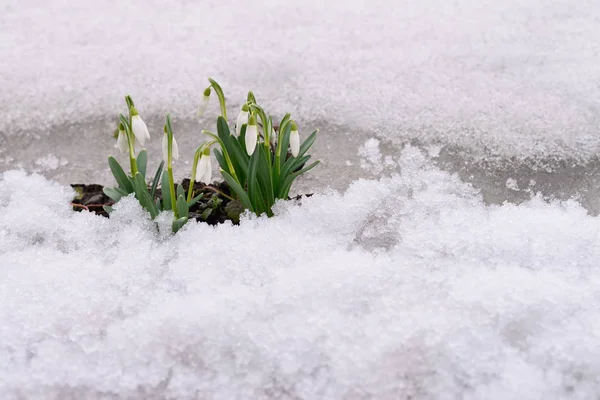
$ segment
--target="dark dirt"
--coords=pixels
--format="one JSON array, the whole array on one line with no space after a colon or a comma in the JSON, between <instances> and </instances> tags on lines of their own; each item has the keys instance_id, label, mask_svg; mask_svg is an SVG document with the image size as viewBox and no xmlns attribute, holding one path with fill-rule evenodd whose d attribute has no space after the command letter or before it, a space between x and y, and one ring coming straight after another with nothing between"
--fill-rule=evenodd
<instances>
[{"instance_id":1,"label":"dark dirt","mask_svg":"<svg viewBox=\"0 0 600 400\"><path fill-rule=\"evenodd\" d=\"M190 207L188 218L214 225L222 223L228 220L235 224L239 224L239 215L243 210L237 201L233 201L228 197L232 197L229 185L225 182L206 185L202 183L195 182L193 186L194 196L203 194L203 197L195 204ZM103 186L96 184L70 184L77 193L72 202L73 210L78 211L86 210L105 217L109 217L109 214L104 210L104 206L111 206L115 203L103 192ZM184 179L181 183L187 195L190 183L190 179ZM303 197L309 197L313 194L308 194L303 196L300 195L288 200L299 200ZM156 189L156 197L162 199L161 189Z\"/></svg>"}]
</instances>

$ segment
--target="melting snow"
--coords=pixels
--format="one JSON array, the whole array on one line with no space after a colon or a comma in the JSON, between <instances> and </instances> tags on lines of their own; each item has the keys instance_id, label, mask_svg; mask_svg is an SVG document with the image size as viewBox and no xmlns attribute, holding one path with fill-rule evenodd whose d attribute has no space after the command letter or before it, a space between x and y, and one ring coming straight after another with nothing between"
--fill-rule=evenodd
<instances>
[{"instance_id":1,"label":"melting snow","mask_svg":"<svg viewBox=\"0 0 600 400\"><path fill-rule=\"evenodd\" d=\"M325 181L354 176L362 167L375 179L354 181L344 193L323 190L299 204L278 204L276 219L246 217L240 226L191 224L174 237L165 232L170 215L161 215L156 226L131 197L121 201L111 219L71 211L72 189L34 174L11 170L0 175L0 399L130 398L211 399L590 399L600 394L600 221L574 201L545 203L538 195L520 204L485 205L481 195L457 177L436 168L430 158L443 157L446 146L463 146L504 161L516 158L593 159L600 149L598 126L600 44L597 24L598 2L559 0L406 0L400 4L385 0L263 0L260 8L237 1L133 0L127 2L7 0L0 4L0 159L4 169L22 167L41 172L75 169L92 182L107 171L103 149L113 148L109 136L124 93L131 93L145 117L158 119L168 110L190 129L189 150L198 126L191 116L209 75L223 83L232 111L243 101L245 91L253 87L265 108L279 117L291 109L302 125L328 127L315 147L332 171ZM528 194L536 182L512 173L497 184ZM208 116L218 108L212 101Z\"/></svg>"},{"instance_id":2,"label":"melting snow","mask_svg":"<svg viewBox=\"0 0 600 400\"><path fill-rule=\"evenodd\" d=\"M600 269L600 223L574 201L548 204L537 198L520 205L485 206L479 194L456 177L432 167L420 150L408 146L396 159L403 173L377 180L358 180L344 193L324 193L302 200L302 204L279 204L276 219L246 217L238 228L227 224L216 227L192 223L174 237L160 233L131 197L120 202L112 219L70 211L71 190L37 175L16 171L5 172L0 181L0 373L1 398L253 398L380 398L460 398L485 399L590 398L600 392Z\"/></svg>"}]
</instances>

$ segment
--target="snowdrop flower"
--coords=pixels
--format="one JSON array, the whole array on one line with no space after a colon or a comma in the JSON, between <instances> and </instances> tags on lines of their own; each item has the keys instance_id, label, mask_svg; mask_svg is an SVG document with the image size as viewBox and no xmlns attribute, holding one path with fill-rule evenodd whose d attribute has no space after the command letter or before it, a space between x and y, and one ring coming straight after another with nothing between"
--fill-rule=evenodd
<instances>
[{"instance_id":1,"label":"snowdrop flower","mask_svg":"<svg viewBox=\"0 0 600 400\"><path fill-rule=\"evenodd\" d=\"M197 164L195 181L203 183L208 185L211 181L212 173L212 166L210 156L210 149L207 147L203 152Z\"/></svg>"},{"instance_id":2,"label":"snowdrop flower","mask_svg":"<svg viewBox=\"0 0 600 400\"><path fill-rule=\"evenodd\" d=\"M126 154L129 150L128 141L124 127L122 123L119 124L117 142L115 146L115 147L119 149L122 154Z\"/></svg>"},{"instance_id":3,"label":"snowdrop flower","mask_svg":"<svg viewBox=\"0 0 600 400\"><path fill-rule=\"evenodd\" d=\"M294 157L297 157L299 153L300 143L299 133L298 132L296 123L293 120L291 123L291 131L289 141L291 152Z\"/></svg>"},{"instance_id":4,"label":"snowdrop flower","mask_svg":"<svg viewBox=\"0 0 600 400\"><path fill-rule=\"evenodd\" d=\"M256 123L256 117L251 113L245 135L245 142L247 153L250 157L255 150L257 142L258 136L258 131Z\"/></svg>"},{"instance_id":5,"label":"snowdrop flower","mask_svg":"<svg viewBox=\"0 0 600 400\"><path fill-rule=\"evenodd\" d=\"M144 145L145 139L151 139L146 125L139 115L137 110L135 107L131 107L131 126L133 133L141 145Z\"/></svg>"},{"instance_id":6,"label":"snowdrop flower","mask_svg":"<svg viewBox=\"0 0 600 400\"><path fill-rule=\"evenodd\" d=\"M241 129L243 125L248 123L249 109L248 105L244 104L239 114L238 115L236 122L236 136L239 136L241 132Z\"/></svg>"},{"instance_id":7,"label":"snowdrop flower","mask_svg":"<svg viewBox=\"0 0 600 400\"><path fill-rule=\"evenodd\" d=\"M205 89L203 96L203 97L199 106L197 114L198 118L202 118L202 117L205 113L207 109L210 98L211 91L211 87L209 85L209 87Z\"/></svg>"},{"instance_id":8,"label":"snowdrop flower","mask_svg":"<svg viewBox=\"0 0 600 400\"><path fill-rule=\"evenodd\" d=\"M162 142L162 147L163 159L167 164L168 162L168 135L165 131ZM174 136L172 138L172 160L175 160L179 158L178 146Z\"/></svg>"}]
</instances>

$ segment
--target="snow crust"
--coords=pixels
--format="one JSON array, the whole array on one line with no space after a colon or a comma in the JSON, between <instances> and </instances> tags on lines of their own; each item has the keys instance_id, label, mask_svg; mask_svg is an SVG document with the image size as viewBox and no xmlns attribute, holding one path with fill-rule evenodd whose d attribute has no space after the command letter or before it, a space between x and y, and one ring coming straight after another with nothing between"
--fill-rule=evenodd
<instances>
[{"instance_id":1,"label":"snow crust","mask_svg":"<svg viewBox=\"0 0 600 400\"><path fill-rule=\"evenodd\" d=\"M9 136L21 135L20 129L47 136L47 127L115 116L122 108L124 94L131 94L145 117L161 117L170 110L176 119L190 118L206 84L206 75L220 80L233 108L240 105L248 89L255 90L259 101L278 117L291 110L301 123L322 120L358 131L376 132L379 138L402 144L407 140L462 145L470 149L525 157L548 153L587 159L600 151L599 135L600 33L596 19L600 3L592 0L477 0L262 0L259 5L237 1L137 0L126 1L4 0L0 6L0 109L0 131ZM212 102L208 115L215 114L216 104Z\"/></svg>"},{"instance_id":2,"label":"snow crust","mask_svg":"<svg viewBox=\"0 0 600 400\"><path fill-rule=\"evenodd\" d=\"M428 399L589 399L600 393L600 223L574 201L547 203L536 197L520 205L485 206L479 194L456 177L433 167L423 152L408 146L396 159L402 173L374 180L356 180L345 193L327 192L302 200L302 204L279 204L276 219L245 217L240 226L191 224L174 237L160 232L131 197L119 203L111 220L70 210L71 189L34 174L16 171L2 173L0 183L0 397L4 399L124 398L217 399L390 399L405 398Z\"/></svg>"}]
</instances>

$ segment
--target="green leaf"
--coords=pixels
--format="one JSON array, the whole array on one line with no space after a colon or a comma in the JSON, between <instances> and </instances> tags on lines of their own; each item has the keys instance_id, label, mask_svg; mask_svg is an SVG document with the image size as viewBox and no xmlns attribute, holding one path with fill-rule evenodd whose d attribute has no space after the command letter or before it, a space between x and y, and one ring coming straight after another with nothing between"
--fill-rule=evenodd
<instances>
[{"instance_id":1,"label":"green leaf","mask_svg":"<svg viewBox=\"0 0 600 400\"><path fill-rule=\"evenodd\" d=\"M111 206L103 205L103 207L104 211L108 213L109 214L113 212L113 208Z\"/></svg>"},{"instance_id":2,"label":"green leaf","mask_svg":"<svg viewBox=\"0 0 600 400\"><path fill-rule=\"evenodd\" d=\"M257 150L259 154L258 168L257 175L258 182L262 193L262 196L265 202L265 210L270 218L272 215L271 207L273 206L275 200L272 181L271 170L267 156L267 152L263 146L258 146L259 148Z\"/></svg>"},{"instance_id":3,"label":"green leaf","mask_svg":"<svg viewBox=\"0 0 600 400\"><path fill-rule=\"evenodd\" d=\"M139 153L136 160L137 162L138 171L139 171L145 179L146 176L147 158L147 154L146 150L142 149Z\"/></svg>"},{"instance_id":4,"label":"green leaf","mask_svg":"<svg viewBox=\"0 0 600 400\"><path fill-rule=\"evenodd\" d=\"M221 169L229 173L229 167L222 153L219 149L214 149L213 152L218 162Z\"/></svg>"},{"instance_id":5,"label":"green leaf","mask_svg":"<svg viewBox=\"0 0 600 400\"><path fill-rule=\"evenodd\" d=\"M176 189L176 195L178 199L180 196L184 196L185 198L185 192L183 186L180 184L179 183Z\"/></svg>"},{"instance_id":6,"label":"green leaf","mask_svg":"<svg viewBox=\"0 0 600 400\"><path fill-rule=\"evenodd\" d=\"M209 208L205 210L204 211L201 215L201 217L205 222L211 214L213 210L214 209Z\"/></svg>"},{"instance_id":7,"label":"green leaf","mask_svg":"<svg viewBox=\"0 0 600 400\"><path fill-rule=\"evenodd\" d=\"M181 217L187 217L188 215L188 208L187 203L185 199L185 196L183 194L178 196L177 203L176 202L178 214Z\"/></svg>"},{"instance_id":8,"label":"green leaf","mask_svg":"<svg viewBox=\"0 0 600 400\"><path fill-rule=\"evenodd\" d=\"M137 172L134 178L134 182L136 197L144 209L146 209L150 214L152 219L156 218L158 214L158 210L155 204L148 191L147 185L144 178L140 172Z\"/></svg>"},{"instance_id":9,"label":"green leaf","mask_svg":"<svg viewBox=\"0 0 600 400\"><path fill-rule=\"evenodd\" d=\"M228 125L224 118L220 115L217 120L217 133L219 138L223 144L225 150L229 156L236 173L239 179L239 173L243 168L240 162L244 160L244 155L240 149L236 138L232 136ZM246 158L248 157L246 153Z\"/></svg>"},{"instance_id":10,"label":"green leaf","mask_svg":"<svg viewBox=\"0 0 600 400\"><path fill-rule=\"evenodd\" d=\"M248 196L253 205L253 211L258 215L264 211L265 202L259 187L258 186L257 176L260 153L257 149L251 157L250 162L248 173L248 178L247 182L248 188Z\"/></svg>"},{"instance_id":11,"label":"green leaf","mask_svg":"<svg viewBox=\"0 0 600 400\"><path fill-rule=\"evenodd\" d=\"M235 179L228 173L223 170L221 173L224 180L229 184L230 188L234 191L245 208L251 210L249 211L254 211L253 207L248 195Z\"/></svg>"},{"instance_id":12,"label":"green leaf","mask_svg":"<svg viewBox=\"0 0 600 400\"><path fill-rule=\"evenodd\" d=\"M163 210L170 210L174 211L176 210L172 210L172 204L170 192L170 185L169 181L168 174L164 173L162 175L161 187L162 199Z\"/></svg>"},{"instance_id":13,"label":"green leaf","mask_svg":"<svg viewBox=\"0 0 600 400\"><path fill-rule=\"evenodd\" d=\"M188 218L186 217L181 217L173 221L172 228L173 233L176 233L188 222Z\"/></svg>"},{"instance_id":14,"label":"green leaf","mask_svg":"<svg viewBox=\"0 0 600 400\"><path fill-rule=\"evenodd\" d=\"M108 160L109 166L120 188L121 188L127 191L127 193L133 193L134 191L133 184L130 178L126 175L124 171L118 162L114 157L110 156L109 155Z\"/></svg>"},{"instance_id":15,"label":"green leaf","mask_svg":"<svg viewBox=\"0 0 600 400\"><path fill-rule=\"evenodd\" d=\"M291 157L287 160L282 169L281 174L281 179L285 179L291 173L292 173L299 167L306 163L311 157L312 156L308 155L299 158Z\"/></svg>"},{"instance_id":16,"label":"green leaf","mask_svg":"<svg viewBox=\"0 0 600 400\"><path fill-rule=\"evenodd\" d=\"M104 194L105 194L111 199L115 202L117 202L123 197L127 196L129 194L122 189L118 188L116 188L104 187L103 190Z\"/></svg>"},{"instance_id":17,"label":"green leaf","mask_svg":"<svg viewBox=\"0 0 600 400\"><path fill-rule=\"evenodd\" d=\"M317 136L318 130L314 130L301 145L300 147L298 156L295 158L299 158L301 157L308 151L315 141Z\"/></svg>"},{"instance_id":18,"label":"green leaf","mask_svg":"<svg viewBox=\"0 0 600 400\"><path fill-rule=\"evenodd\" d=\"M190 208L194 205L200 200L204 197L204 193L201 193L192 199L187 203L188 207L189 208Z\"/></svg>"},{"instance_id":19,"label":"green leaf","mask_svg":"<svg viewBox=\"0 0 600 400\"><path fill-rule=\"evenodd\" d=\"M291 174L286 178L282 187L282 196L279 198L287 199L289 192L289 191L294 180L300 175L308 171L313 168L320 163L320 161L316 161L299 171L295 172Z\"/></svg>"},{"instance_id":20,"label":"green leaf","mask_svg":"<svg viewBox=\"0 0 600 400\"><path fill-rule=\"evenodd\" d=\"M164 161L163 159L158 167L153 180L151 188L151 192L150 194L153 199L155 198L155 195L158 184L159 181L163 170L164 165Z\"/></svg>"}]
</instances>

